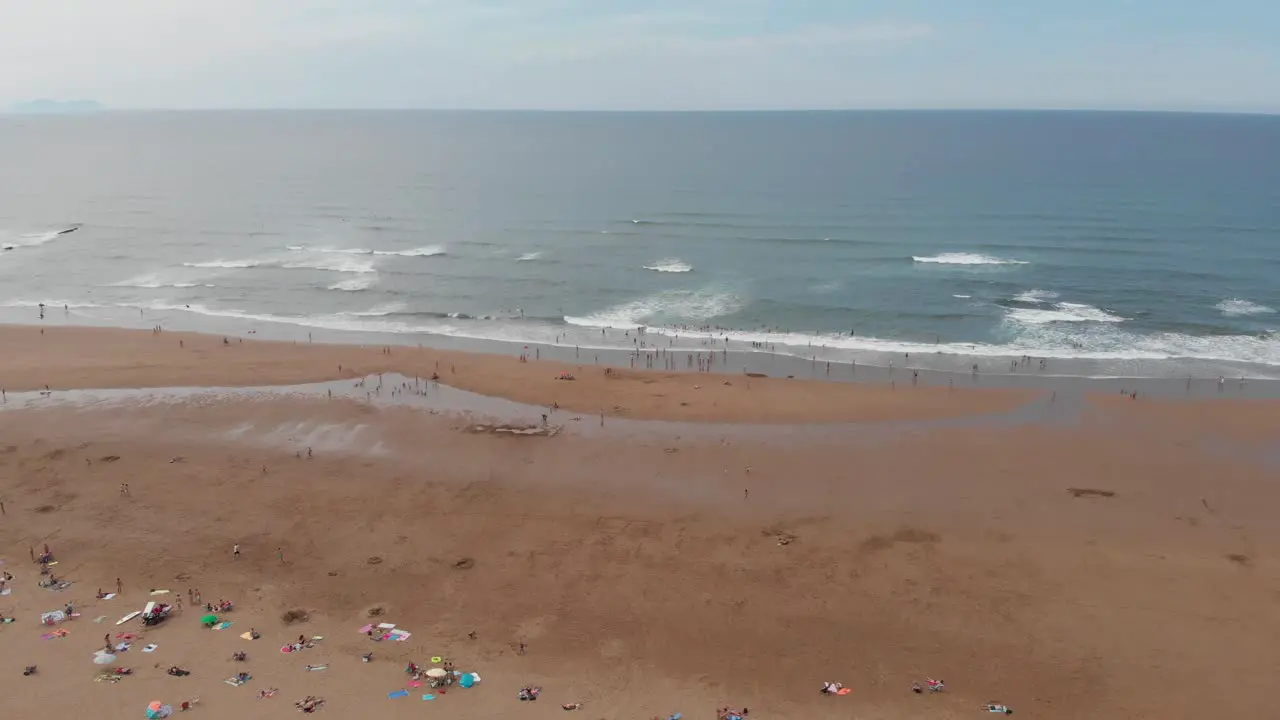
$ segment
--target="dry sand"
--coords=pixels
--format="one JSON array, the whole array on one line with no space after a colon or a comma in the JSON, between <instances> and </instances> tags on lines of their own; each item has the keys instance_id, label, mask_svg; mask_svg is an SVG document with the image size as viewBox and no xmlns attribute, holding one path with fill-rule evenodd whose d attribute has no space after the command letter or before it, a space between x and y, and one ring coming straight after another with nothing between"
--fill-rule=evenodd
<instances>
[{"instance_id":1,"label":"dry sand","mask_svg":"<svg viewBox=\"0 0 1280 720\"><path fill-rule=\"evenodd\" d=\"M557 365L421 350L279 345L181 335L99 330L0 328L0 381L11 395L0 417L0 555L14 578L0 612L19 621L0 627L0 682L8 715L31 718L87 711L108 717L140 717L148 700L202 699L195 713L212 717L280 717L306 693L324 696L329 717L560 717L562 702L583 701L582 718L712 717L718 705L750 706L752 718L987 718L978 705L999 699L1027 718L1268 718L1280 630L1276 465L1280 414L1270 402L1133 402L1101 397L1052 423L997 423L982 416L1043 398L999 392L877 388L782 381L739 383L733 377L634 372L612 381L588 366L574 383L552 381ZM668 432L660 422L588 435L562 412L552 415L566 429L554 437L504 437L466 431L467 418L342 398L233 396L43 408L16 389L192 385L231 386L310 381L393 369L427 375L438 357L449 384L581 410L618 405L633 417L792 422L858 418L862 424L769 438L725 425ZM190 606L119 657L136 674L114 685L93 682L92 654L118 617L148 601L150 588L190 589L238 602L229 631L204 631ZM424 701L385 697L405 685L404 664L443 655L485 678L479 687ZM53 571L75 585L59 593L40 589L28 552L48 542L60 562ZM414 635L406 643L373 643L356 633L373 607ZM80 613L64 638L42 641L38 615L71 601ZM242 648L254 680L239 689L221 683L240 668L229 656ZM319 647L290 656L277 649L301 633L326 637ZM946 679L948 692L917 697L908 687L931 676ZM538 703L519 703L515 691L526 682L545 687ZM840 681L854 691L839 699L818 694L822 680ZM919 418L919 427L879 433L881 420ZM280 615L297 607L310 613L307 623L285 625ZM924 418L972 416L974 421L933 427ZM120 577L123 598L94 600ZM172 663L194 672L184 679L164 675ZM251 626L264 636L253 643L237 637ZM281 689L274 699L254 698L266 686Z\"/></svg>"}]
</instances>

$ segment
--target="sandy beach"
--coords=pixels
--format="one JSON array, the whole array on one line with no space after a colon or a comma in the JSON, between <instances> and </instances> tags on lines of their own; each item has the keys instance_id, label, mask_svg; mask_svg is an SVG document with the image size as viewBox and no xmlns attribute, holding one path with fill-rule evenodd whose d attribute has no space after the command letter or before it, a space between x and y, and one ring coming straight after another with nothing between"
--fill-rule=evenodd
<instances>
[{"instance_id":1,"label":"sandy beach","mask_svg":"<svg viewBox=\"0 0 1280 720\"><path fill-rule=\"evenodd\" d=\"M583 703L571 718L714 718L718 707L750 708L749 718L986 718L985 703L1005 703L1021 718L1268 717L1280 629L1280 530L1274 522L1280 407L1268 400L1121 399L1117 394L831 383L725 374L631 370L405 347L338 346L147 331L1 326L0 569L14 575L2 597L0 684L14 717L84 712L141 718L148 702L200 699L191 716L269 718L295 714L294 701L311 694L326 699L318 715L337 717L560 717L563 703ZM435 656L484 679L424 701L403 670L409 661L429 666ZM114 664L133 669L117 683L97 682L93 653L119 632L139 635ZM234 600L226 630L205 630L186 592L198 588L205 601ZM156 628L114 622L150 600L185 603ZM65 590L45 590L31 557L47 543ZM413 634L408 640L375 642L357 630L371 622L393 623ZM69 604L80 617L46 628L39 616ZM300 636L324 638L298 653L279 651ZM944 692L910 692L929 678L946 680ZM819 694L824 680L850 688L844 697ZM541 686L538 702L517 701L520 687ZM254 676L240 688L222 682L241 670Z\"/></svg>"}]
</instances>

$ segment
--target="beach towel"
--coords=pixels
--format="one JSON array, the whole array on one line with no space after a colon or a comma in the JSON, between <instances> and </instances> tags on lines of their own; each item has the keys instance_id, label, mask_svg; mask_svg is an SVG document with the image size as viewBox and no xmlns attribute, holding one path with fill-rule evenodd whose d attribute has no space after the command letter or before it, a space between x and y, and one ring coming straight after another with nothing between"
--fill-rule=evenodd
<instances>
[{"instance_id":1,"label":"beach towel","mask_svg":"<svg viewBox=\"0 0 1280 720\"><path fill-rule=\"evenodd\" d=\"M155 651L159 646L154 644L150 644L143 647L142 650L145 653L151 653Z\"/></svg>"},{"instance_id":2,"label":"beach towel","mask_svg":"<svg viewBox=\"0 0 1280 720\"><path fill-rule=\"evenodd\" d=\"M253 638L251 632L246 631L240 635L241 638L247 640L252 640Z\"/></svg>"},{"instance_id":3,"label":"beach towel","mask_svg":"<svg viewBox=\"0 0 1280 720\"><path fill-rule=\"evenodd\" d=\"M409 683L409 687L414 688L421 687L424 683L421 681L414 680Z\"/></svg>"},{"instance_id":4,"label":"beach towel","mask_svg":"<svg viewBox=\"0 0 1280 720\"><path fill-rule=\"evenodd\" d=\"M434 700L436 695L432 694L425 694L422 696L422 700L427 701Z\"/></svg>"},{"instance_id":5,"label":"beach towel","mask_svg":"<svg viewBox=\"0 0 1280 720\"><path fill-rule=\"evenodd\" d=\"M100 599L104 600L108 600L112 599L116 597L116 593L108 593L103 595Z\"/></svg>"},{"instance_id":6,"label":"beach towel","mask_svg":"<svg viewBox=\"0 0 1280 720\"><path fill-rule=\"evenodd\" d=\"M11 594L13 589L9 588L5 588L1 590L0 591L0 595L6 596Z\"/></svg>"},{"instance_id":7,"label":"beach towel","mask_svg":"<svg viewBox=\"0 0 1280 720\"><path fill-rule=\"evenodd\" d=\"M399 690L388 693L388 699L396 699L410 696L408 690Z\"/></svg>"},{"instance_id":8,"label":"beach towel","mask_svg":"<svg viewBox=\"0 0 1280 720\"><path fill-rule=\"evenodd\" d=\"M170 593L170 590L164 589L158 589L150 591L150 596L156 596L168 594Z\"/></svg>"},{"instance_id":9,"label":"beach towel","mask_svg":"<svg viewBox=\"0 0 1280 720\"><path fill-rule=\"evenodd\" d=\"M236 677L231 677L224 680L225 683L234 687L238 687L246 683L240 680Z\"/></svg>"},{"instance_id":10,"label":"beach towel","mask_svg":"<svg viewBox=\"0 0 1280 720\"><path fill-rule=\"evenodd\" d=\"M836 693L837 695L842 696L846 695L851 693L851 689L846 687L841 687Z\"/></svg>"},{"instance_id":11,"label":"beach towel","mask_svg":"<svg viewBox=\"0 0 1280 720\"><path fill-rule=\"evenodd\" d=\"M219 630L227 628L233 626L233 621L225 621L211 627L214 630Z\"/></svg>"},{"instance_id":12,"label":"beach towel","mask_svg":"<svg viewBox=\"0 0 1280 720\"><path fill-rule=\"evenodd\" d=\"M396 628L395 624L389 623L381 623L376 626L381 629L386 629L388 630Z\"/></svg>"},{"instance_id":13,"label":"beach towel","mask_svg":"<svg viewBox=\"0 0 1280 720\"><path fill-rule=\"evenodd\" d=\"M328 665L319 665L317 666L311 666L306 668L307 671L323 671L328 669Z\"/></svg>"},{"instance_id":14,"label":"beach towel","mask_svg":"<svg viewBox=\"0 0 1280 720\"><path fill-rule=\"evenodd\" d=\"M394 641L407 641L410 637L412 633L400 630L394 630L387 636Z\"/></svg>"},{"instance_id":15,"label":"beach towel","mask_svg":"<svg viewBox=\"0 0 1280 720\"><path fill-rule=\"evenodd\" d=\"M368 624L358 629L359 634L368 634L373 628L373 624Z\"/></svg>"},{"instance_id":16,"label":"beach towel","mask_svg":"<svg viewBox=\"0 0 1280 720\"><path fill-rule=\"evenodd\" d=\"M123 633L117 633L115 637L119 640L132 640L137 638L137 634L131 633Z\"/></svg>"},{"instance_id":17,"label":"beach towel","mask_svg":"<svg viewBox=\"0 0 1280 720\"><path fill-rule=\"evenodd\" d=\"M131 647L131 643L127 642L122 642L117 644L114 648L116 652L124 652L128 651Z\"/></svg>"}]
</instances>

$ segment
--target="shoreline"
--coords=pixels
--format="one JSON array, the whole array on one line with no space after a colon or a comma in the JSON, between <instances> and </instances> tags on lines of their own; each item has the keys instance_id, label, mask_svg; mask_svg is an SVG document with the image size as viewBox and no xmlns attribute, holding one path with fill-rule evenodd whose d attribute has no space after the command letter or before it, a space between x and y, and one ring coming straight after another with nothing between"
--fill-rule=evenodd
<instances>
[{"instance_id":1,"label":"shoreline","mask_svg":"<svg viewBox=\"0 0 1280 720\"><path fill-rule=\"evenodd\" d=\"M592 416L681 421L798 424L971 416L1009 411L1043 396L1041 391L1003 388L981 389L859 383L829 383L816 380L746 377L739 374L625 369L544 359L525 362L509 356L422 347L348 345L234 338L195 333L83 327L44 328L0 324L0 346L7 348L7 362L0 385L6 390L42 390L227 386L244 387L294 385L394 373L425 380L438 373L441 384L487 396ZM563 372L574 376L572 382L558 379Z\"/></svg>"},{"instance_id":2,"label":"shoreline","mask_svg":"<svg viewBox=\"0 0 1280 720\"><path fill-rule=\"evenodd\" d=\"M1223 397L1280 398L1280 379L1248 376L1172 376L1062 374L1060 365L1072 362L1049 359L1043 371L1035 360L1010 371L1010 358L981 358L976 373L966 364L962 369L958 364L976 359L951 356L876 354L877 363L826 361L817 347L811 359L731 345L725 357L725 347L714 344L668 350L664 348L580 347L551 343L489 340L428 333L414 334L327 330L276 322L250 322L203 316L191 323L192 313L142 313L136 322L120 316L109 321L48 308L44 319L36 323L12 320L0 313L0 326L148 330L157 325L169 331L260 339L282 342L360 346L380 345L438 351L516 357L527 349L530 357L584 368L591 364L621 369L698 373L688 359L690 355L715 356L710 372L727 375L762 373L771 377L872 386L887 385L901 387L914 382L921 386L963 389L979 388L1029 391L1114 394L1137 391L1141 396L1199 399Z\"/></svg>"}]
</instances>

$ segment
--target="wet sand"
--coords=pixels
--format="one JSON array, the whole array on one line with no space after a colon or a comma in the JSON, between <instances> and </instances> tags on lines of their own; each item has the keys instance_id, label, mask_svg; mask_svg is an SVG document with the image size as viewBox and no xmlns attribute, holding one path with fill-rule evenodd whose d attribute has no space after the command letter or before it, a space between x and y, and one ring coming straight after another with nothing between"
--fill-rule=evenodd
<instances>
[{"instance_id":1,"label":"wet sand","mask_svg":"<svg viewBox=\"0 0 1280 720\"><path fill-rule=\"evenodd\" d=\"M970 388L912 386L906 376L901 383L860 385L713 373L648 371L561 362L522 362L508 356L392 346L334 345L262 341L183 333L94 328L48 328L0 325L0 347L6 352L0 380L6 390L146 387L227 385L238 386L284 385L393 372L426 378L437 372L443 383L483 394L597 415L702 421L805 423L851 420L882 420L1006 411L1041 395L1043 391L1006 389L978 392ZM562 373L572 374L574 381L557 380Z\"/></svg>"},{"instance_id":2,"label":"wet sand","mask_svg":"<svg viewBox=\"0 0 1280 720\"><path fill-rule=\"evenodd\" d=\"M1276 471L1280 413L1271 401L1130 401L1109 395L1051 400L1034 394L753 380L750 388L722 375L635 372L555 382L556 365L405 349L293 346L170 334L0 329L6 402L0 412L0 555L14 578L0 608L19 622L1 626L0 685L15 716L59 715L84 709L114 717L141 716L147 701L202 698L196 712L214 717L275 717L295 713L291 702L310 693L328 699L321 716L561 717L560 703L582 701L586 718L712 717L716 706L749 706L752 718L987 718L978 705L995 699L1032 718L1268 716L1280 620ZM136 672L116 685L96 683L92 654L117 618L148 601L150 588L188 589L237 601L233 629L205 631L189 606L118 658ZM442 655L485 678L479 686L422 702L420 689L394 701L386 693L406 686L403 664ZM564 388L551 437L496 434L476 424L539 425L548 393ZM75 583L61 593L41 589L27 551L48 542L60 561L54 573ZM331 381L343 362L343 381L275 390L68 392L65 388L224 387ZM414 634L408 642L373 643L357 633L373 609ZM71 601L80 613L64 638L42 641L38 615ZM438 358L443 382L533 405L457 393L378 372L428 373ZM221 682L242 667L229 656L241 648L255 680L237 689ZM325 636L319 647L285 656L278 647L301 634ZM929 677L946 679L948 692L917 697L908 687ZM854 691L839 699L818 694L823 680L840 681ZM545 688L537 704L515 700L524 683ZM307 623L286 625L280 616L291 608L308 611ZM123 598L94 600L120 577ZM194 672L183 679L163 674L171 663ZM237 637L251 626L264 636L253 643ZM611 409L602 428L596 414L573 409ZM281 689L274 699L254 699L267 686Z\"/></svg>"}]
</instances>

